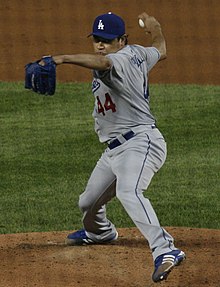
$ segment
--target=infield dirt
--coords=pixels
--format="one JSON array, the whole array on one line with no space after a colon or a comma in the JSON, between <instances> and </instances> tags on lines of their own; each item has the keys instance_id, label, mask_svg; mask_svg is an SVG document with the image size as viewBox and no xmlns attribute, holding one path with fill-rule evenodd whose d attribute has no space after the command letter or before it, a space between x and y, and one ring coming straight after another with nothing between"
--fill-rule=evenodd
<instances>
[{"instance_id":1,"label":"infield dirt","mask_svg":"<svg viewBox=\"0 0 220 287\"><path fill-rule=\"evenodd\" d=\"M156 285L151 280L151 275L153 271L153 264L151 255L146 241L136 228L131 228L127 229L119 229L119 239L115 243L110 245L82 246L72 247L64 245L64 240L68 232L36 233L0 235L0 250L1 254L0 273L0 286L9 287L32 287L37 286L41 287L45 286L50 287L73 287L77 286L82 287L94 286L95 287L148 287ZM181 265L173 270L169 276L167 281L161 282L159 286L176 287L219 287L220 239L220 230L215 230L184 228L172 228L168 227L167 229L176 239L177 246L186 252L187 258Z\"/></svg>"}]
</instances>

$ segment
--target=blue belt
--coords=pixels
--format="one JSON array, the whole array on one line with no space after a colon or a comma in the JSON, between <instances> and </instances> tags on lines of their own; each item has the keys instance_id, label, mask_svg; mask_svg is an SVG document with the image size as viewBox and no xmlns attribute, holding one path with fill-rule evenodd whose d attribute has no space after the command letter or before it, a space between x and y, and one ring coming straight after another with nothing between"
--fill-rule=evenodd
<instances>
[{"instance_id":1,"label":"blue belt","mask_svg":"<svg viewBox=\"0 0 220 287\"><path fill-rule=\"evenodd\" d=\"M111 150L121 145L122 144L117 138L111 142L108 146L109 149ZM135 136L136 135L132 130L130 131L129 131L121 136L127 141ZM157 125L153 124L151 126L152 129L156 128L156 126Z\"/></svg>"},{"instance_id":2,"label":"blue belt","mask_svg":"<svg viewBox=\"0 0 220 287\"><path fill-rule=\"evenodd\" d=\"M109 149L113 149L121 145L122 143L117 139L116 139L112 141L108 146ZM135 136L135 133L132 131L130 131L122 135L125 140L127 141Z\"/></svg>"}]
</instances>

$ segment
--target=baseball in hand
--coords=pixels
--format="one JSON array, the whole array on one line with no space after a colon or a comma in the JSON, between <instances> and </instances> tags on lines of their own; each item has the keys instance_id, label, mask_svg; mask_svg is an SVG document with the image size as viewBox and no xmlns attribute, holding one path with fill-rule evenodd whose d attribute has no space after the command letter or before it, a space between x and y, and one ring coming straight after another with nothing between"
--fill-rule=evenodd
<instances>
[{"instance_id":1,"label":"baseball in hand","mask_svg":"<svg viewBox=\"0 0 220 287\"><path fill-rule=\"evenodd\" d=\"M139 21L139 25L141 28L145 27L145 25L142 19L139 19L138 23Z\"/></svg>"}]
</instances>

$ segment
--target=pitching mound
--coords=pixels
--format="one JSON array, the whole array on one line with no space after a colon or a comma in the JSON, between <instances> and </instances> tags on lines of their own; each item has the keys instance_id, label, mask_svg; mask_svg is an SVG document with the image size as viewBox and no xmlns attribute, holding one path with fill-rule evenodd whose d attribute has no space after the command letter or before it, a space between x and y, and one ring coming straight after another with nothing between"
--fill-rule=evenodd
<instances>
[{"instance_id":1,"label":"pitching mound","mask_svg":"<svg viewBox=\"0 0 220 287\"><path fill-rule=\"evenodd\" d=\"M147 244L145 240L136 228L129 229L119 229L119 240L113 244L109 245L69 247L64 245L64 240L68 232L35 233L0 235L0 250L1 254L0 273L1 282L0 286L9 287L30 287L34 286L43 287L45 286L50 287L68 286L75 287L93 287L135 287L152 286L156 285L151 280L151 276L153 269L153 264L151 255ZM187 260L180 266L174 269L169 276L167 281L160 283L160 286L179 287L199 287L204 286L209 287L220 287L219 281L220 277L218 266L220 266L220 230L215 230L184 228L166 228L175 237L177 246L186 252Z\"/></svg>"}]
</instances>

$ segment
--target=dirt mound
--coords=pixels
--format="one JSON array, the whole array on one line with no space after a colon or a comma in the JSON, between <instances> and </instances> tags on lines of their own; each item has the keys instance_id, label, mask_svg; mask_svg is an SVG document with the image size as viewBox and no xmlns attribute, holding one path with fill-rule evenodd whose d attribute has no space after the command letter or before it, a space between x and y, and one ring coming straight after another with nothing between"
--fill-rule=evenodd
<instances>
[{"instance_id":1,"label":"dirt mound","mask_svg":"<svg viewBox=\"0 0 220 287\"><path fill-rule=\"evenodd\" d=\"M64 240L68 232L36 233L0 235L0 250L1 254L0 269L0 286L5 287L33 287L31 286L48 287L86 287L90 286L99 287L136 287L151 286L155 285L151 280L151 276L153 269L153 263L149 248L145 240L136 228L119 229L119 239L114 244L108 245L79 246L75 247L65 246ZM218 267L220 264L220 230L215 230L184 228L166 228L172 234L176 240L176 245L186 252L187 260L180 266L174 269L169 276L167 281L161 282L160 286L179 287L220 287L220 277Z\"/></svg>"}]
</instances>

